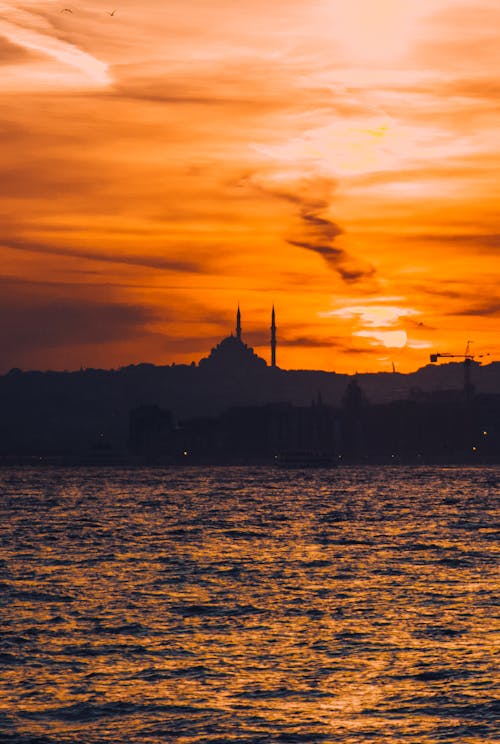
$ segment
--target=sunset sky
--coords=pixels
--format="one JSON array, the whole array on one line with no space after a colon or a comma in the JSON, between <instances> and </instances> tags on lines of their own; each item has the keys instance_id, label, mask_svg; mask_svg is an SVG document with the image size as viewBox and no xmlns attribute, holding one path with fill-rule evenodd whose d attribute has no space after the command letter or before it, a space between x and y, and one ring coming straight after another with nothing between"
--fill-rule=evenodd
<instances>
[{"instance_id":1,"label":"sunset sky","mask_svg":"<svg viewBox=\"0 0 500 744\"><path fill-rule=\"evenodd\" d=\"M279 367L353 371L412 371L428 362L430 352L463 353L469 339L475 352L500 359L499 225L500 5L497 0L171 0L79 0L73 3L38 1L23 3L0 0L1 256L0 370L114 367L143 361L164 364L196 361L233 329L237 302L241 308L244 340L269 361L268 343L271 305L277 309Z\"/></svg>"}]
</instances>

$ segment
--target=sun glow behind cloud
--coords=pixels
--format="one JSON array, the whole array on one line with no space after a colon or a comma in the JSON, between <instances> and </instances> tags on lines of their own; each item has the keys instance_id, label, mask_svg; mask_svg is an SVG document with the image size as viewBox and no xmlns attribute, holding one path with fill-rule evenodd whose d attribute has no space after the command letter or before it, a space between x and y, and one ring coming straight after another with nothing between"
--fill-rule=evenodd
<instances>
[{"instance_id":1,"label":"sun glow behind cloud","mask_svg":"<svg viewBox=\"0 0 500 744\"><path fill-rule=\"evenodd\" d=\"M336 318L344 320L354 320L359 329L351 331L353 336L359 338L365 338L370 340L371 345L389 348L403 349L408 343L408 336L406 331L398 327L405 318L410 318L419 315L419 311L407 307L390 304L394 300L404 300L404 298L379 298L373 300L370 304L362 305L349 305L330 311L320 313L321 317ZM428 348L421 345L416 348Z\"/></svg>"},{"instance_id":2,"label":"sun glow behind cloud","mask_svg":"<svg viewBox=\"0 0 500 744\"><path fill-rule=\"evenodd\" d=\"M358 318L361 323L367 327L386 328L390 327L397 323L403 318L418 315L418 311L407 307L382 304L375 304L381 300L374 300L371 304L367 305L353 306L349 306L328 312L322 314L326 317L337 317L347 319Z\"/></svg>"},{"instance_id":3,"label":"sun glow behind cloud","mask_svg":"<svg viewBox=\"0 0 500 744\"><path fill-rule=\"evenodd\" d=\"M401 349L405 347L408 340L406 332L402 330L397 330L393 331L356 331L352 334L357 337L372 339L372 345L377 346L382 345L387 348L392 348Z\"/></svg>"},{"instance_id":4,"label":"sun glow behind cloud","mask_svg":"<svg viewBox=\"0 0 500 744\"><path fill-rule=\"evenodd\" d=\"M273 147L259 147L260 151L276 161L288 163L303 164L306 168L316 167L319 173L335 176L356 175L369 172L401 168L401 153L405 159L411 159L411 152L417 149L411 138L402 129L398 131L398 125L383 118L365 119L357 125L340 123L332 124L307 132L303 138L296 138Z\"/></svg>"},{"instance_id":5,"label":"sun glow behind cloud","mask_svg":"<svg viewBox=\"0 0 500 744\"><path fill-rule=\"evenodd\" d=\"M349 0L349 2L330 2L325 2L325 15L336 38L340 40L347 56L358 64L386 63L395 60L404 55L418 32L417 25L420 19L436 8L436 3L429 0L422 0L418 3L402 0Z\"/></svg>"}]
</instances>

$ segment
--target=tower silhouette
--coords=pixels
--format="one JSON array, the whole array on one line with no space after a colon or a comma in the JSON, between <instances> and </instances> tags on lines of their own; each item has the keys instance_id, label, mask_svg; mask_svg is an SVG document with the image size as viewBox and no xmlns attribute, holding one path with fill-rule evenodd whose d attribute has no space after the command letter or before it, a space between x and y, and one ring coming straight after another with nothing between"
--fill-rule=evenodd
<instances>
[{"instance_id":1,"label":"tower silhouette","mask_svg":"<svg viewBox=\"0 0 500 744\"><path fill-rule=\"evenodd\" d=\"M271 331L271 367L276 367L276 333L275 312L274 305L272 306Z\"/></svg>"},{"instance_id":2,"label":"tower silhouette","mask_svg":"<svg viewBox=\"0 0 500 744\"><path fill-rule=\"evenodd\" d=\"M236 320L236 336L240 341L241 339L241 315L240 311L239 304L238 304Z\"/></svg>"}]
</instances>

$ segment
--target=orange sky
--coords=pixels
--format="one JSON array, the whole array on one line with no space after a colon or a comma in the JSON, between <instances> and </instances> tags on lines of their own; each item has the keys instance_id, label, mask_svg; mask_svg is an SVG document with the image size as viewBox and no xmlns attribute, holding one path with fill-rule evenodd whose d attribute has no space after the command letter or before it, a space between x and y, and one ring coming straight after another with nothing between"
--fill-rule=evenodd
<instances>
[{"instance_id":1,"label":"orange sky","mask_svg":"<svg viewBox=\"0 0 500 744\"><path fill-rule=\"evenodd\" d=\"M498 206L499 202L500 6L497 0L241 0L116 0L117 6L93 0L67 4L35 0L25 3L0 0L1 258L0 372L11 368L74 369L83 366L114 367L142 361L164 363L196 361L233 328L237 301L242 308L243 338L267 359L271 304L277 306L278 364L286 368L320 368L342 372L412 370L427 363L431 351L462 353L469 339L475 352L500 358L497 328L500 314Z\"/></svg>"}]
</instances>

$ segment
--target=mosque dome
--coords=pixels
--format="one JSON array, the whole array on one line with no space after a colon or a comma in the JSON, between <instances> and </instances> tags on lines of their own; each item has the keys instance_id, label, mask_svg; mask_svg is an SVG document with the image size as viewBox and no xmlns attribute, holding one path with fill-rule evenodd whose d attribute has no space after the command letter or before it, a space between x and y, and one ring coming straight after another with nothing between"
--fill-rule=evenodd
<instances>
[{"instance_id":1,"label":"mosque dome","mask_svg":"<svg viewBox=\"0 0 500 744\"><path fill-rule=\"evenodd\" d=\"M212 349L209 356L200 360L199 364L200 368L218 370L239 370L260 369L267 366L266 361L255 353L253 349L245 344L241 339L234 335L230 335L222 340L217 346Z\"/></svg>"}]
</instances>

